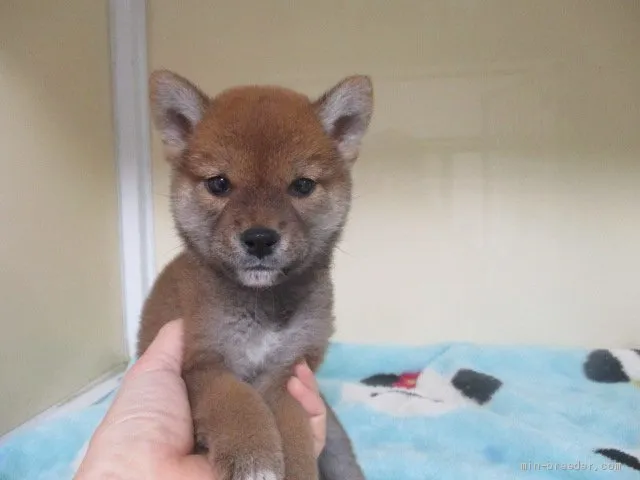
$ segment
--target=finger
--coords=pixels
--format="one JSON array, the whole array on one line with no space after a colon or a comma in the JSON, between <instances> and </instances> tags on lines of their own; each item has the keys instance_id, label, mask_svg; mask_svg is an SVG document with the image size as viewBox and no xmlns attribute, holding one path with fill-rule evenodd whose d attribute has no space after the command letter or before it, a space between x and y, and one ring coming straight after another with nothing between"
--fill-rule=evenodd
<instances>
[{"instance_id":1,"label":"finger","mask_svg":"<svg viewBox=\"0 0 640 480\"><path fill-rule=\"evenodd\" d=\"M308 387L297 377L292 377L289 381L287 386L290 393L302 406L309 416L314 417L326 415L326 408L324 403L318 392Z\"/></svg>"},{"instance_id":2,"label":"finger","mask_svg":"<svg viewBox=\"0 0 640 480\"><path fill-rule=\"evenodd\" d=\"M314 451L316 458L321 454L325 446L326 442L326 416L317 416L311 418L310 425L312 433L314 445Z\"/></svg>"},{"instance_id":3,"label":"finger","mask_svg":"<svg viewBox=\"0 0 640 480\"><path fill-rule=\"evenodd\" d=\"M311 370L306 362L303 362L295 366L294 372L295 376L308 388L318 393L319 389L316 378L314 374Z\"/></svg>"},{"instance_id":4,"label":"finger","mask_svg":"<svg viewBox=\"0 0 640 480\"><path fill-rule=\"evenodd\" d=\"M309 388L305 385L296 377L292 377L289 381L287 386L290 393L301 405L305 411L309 416L309 420L314 442L314 452L316 456L319 456L325 445L326 431L326 407L322 399L317 392Z\"/></svg>"},{"instance_id":5,"label":"finger","mask_svg":"<svg viewBox=\"0 0 640 480\"><path fill-rule=\"evenodd\" d=\"M146 441L150 443L161 444L170 449L186 453L192 446L193 441L192 422L185 384L180 374L182 351L182 326L180 321L174 321L166 324L158 333L153 342L141 357L124 376L115 398L98 429L99 437L105 436L123 438L130 436L132 430L137 432L135 438L137 442Z\"/></svg>"},{"instance_id":6,"label":"finger","mask_svg":"<svg viewBox=\"0 0 640 480\"><path fill-rule=\"evenodd\" d=\"M136 373L140 373L152 370L162 370L179 375L181 374L183 349L183 328L182 319L171 321L165 324L160 330L153 341L134 366Z\"/></svg>"}]
</instances>

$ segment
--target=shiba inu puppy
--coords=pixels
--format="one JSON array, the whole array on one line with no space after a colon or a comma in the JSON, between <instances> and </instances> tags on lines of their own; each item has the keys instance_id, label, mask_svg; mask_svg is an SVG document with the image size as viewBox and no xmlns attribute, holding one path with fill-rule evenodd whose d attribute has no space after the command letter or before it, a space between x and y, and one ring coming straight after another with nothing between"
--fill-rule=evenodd
<instances>
[{"instance_id":1,"label":"shiba inu puppy","mask_svg":"<svg viewBox=\"0 0 640 480\"><path fill-rule=\"evenodd\" d=\"M144 306L137 353L142 354L164 323L181 316L185 325L185 346L183 374L191 403L197 440L226 480L358 480L363 478L348 438L334 414L329 410L326 446L318 461L314 458L311 430L301 407L287 392L286 383L296 362L305 359L314 371L321 363L333 329L333 297L330 270L333 249L340 236L350 208L352 186L351 171L372 115L373 99L371 80L365 76L349 76L316 100L284 88L265 86L234 87L210 98L187 79L165 70L152 73L150 80L152 115L172 168L171 206L176 228L185 248L160 274Z\"/></svg>"}]
</instances>

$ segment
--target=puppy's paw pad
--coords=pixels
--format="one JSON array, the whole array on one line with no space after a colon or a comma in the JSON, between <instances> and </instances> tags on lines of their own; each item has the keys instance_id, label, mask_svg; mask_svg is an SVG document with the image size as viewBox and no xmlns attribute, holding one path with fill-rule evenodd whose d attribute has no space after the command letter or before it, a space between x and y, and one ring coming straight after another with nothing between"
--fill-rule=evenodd
<instances>
[{"instance_id":1,"label":"puppy's paw pad","mask_svg":"<svg viewBox=\"0 0 640 480\"><path fill-rule=\"evenodd\" d=\"M232 473L229 477L233 480L283 480L283 475L277 473L277 469L276 465L269 465L270 462L258 461L258 462L249 460L249 461L236 460L233 464L231 468Z\"/></svg>"},{"instance_id":2,"label":"puppy's paw pad","mask_svg":"<svg viewBox=\"0 0 640 480\"><path fill-rule=\"evenodd\" d=\"M250 475L246 477L245 476L245 480L278 480L278 478L276 474L272 471L268 470L260 470L255 473L255 476Z\"/></svg>"},{"instance_id":3,"label":"puppy's paw pad","mask_svg":"<svg viewBox=\"0 0 640 480\"><path fill-rule=\"evenodd\" d=\"M234 480L280 480L277 474L270 470L257 470L253 471L244 471L238 475L234 476Z\"/></svg>"}]
</instances>

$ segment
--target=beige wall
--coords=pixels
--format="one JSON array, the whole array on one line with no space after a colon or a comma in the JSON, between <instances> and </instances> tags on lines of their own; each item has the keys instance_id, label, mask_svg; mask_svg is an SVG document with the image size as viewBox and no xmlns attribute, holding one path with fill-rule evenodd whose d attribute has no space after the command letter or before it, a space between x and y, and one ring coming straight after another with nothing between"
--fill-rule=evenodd
<instances>
[{"instance_id":1,"label":"beige wall","mask_svg":"<svg viewBox=\"0 0 640 480\"><path fill-rule=\"evenodd\" d=\"M0 2L0 152L2 171L0 175L0 224L3 230L0 245L0 317L2 324L0 339L0 433L8 430L77 391L124 360L120 291L116 183L111 116L108 20L106 2L18 0Z\"/></svg>"},{"instance_id":2,"label":"beige wall","mask_svg":"<svg viewBox=\"0 0 640 480\"><path fill-rule=\"evenodd\" d=\"M156 0L150 5L150 66L171 68L201 84L209 94L238 83L280 83L315 95L353 71L373 75L377 101L373 124L356 171L357 191L351 218L336 266L338 339L364 342L387 341L411 343L450 340L596 345L638 345L640 341L640 93L640 3L617 0L611 2L486 0L482 2L355 0L237 2ZM166 204L168 169L161 158L156 135L154 145L157 264L164 265L178 250Z\"/></svg>"}]
</instances>

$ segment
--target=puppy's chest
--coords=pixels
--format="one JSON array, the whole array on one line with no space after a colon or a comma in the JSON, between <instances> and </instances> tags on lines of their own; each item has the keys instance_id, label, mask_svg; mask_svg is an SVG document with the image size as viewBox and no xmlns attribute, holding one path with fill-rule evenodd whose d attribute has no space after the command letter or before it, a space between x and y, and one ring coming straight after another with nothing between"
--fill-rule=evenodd
<instances>
[{"instance_id":1,"label":"puppy's chest","mask_svg":"<svg viewBox=\"0 0 640 480\"><path fill-rule=\"evenodd\" d=\"M263 372L284 367L294 362L305 353L312 346L312 337L306 325L293 321L283 326L256 318L252 315L246 314L226 321L218 333L219 342L218 347L224 357L228 368L241 378L249 382Z\"/></svg>"}]
</instances>

